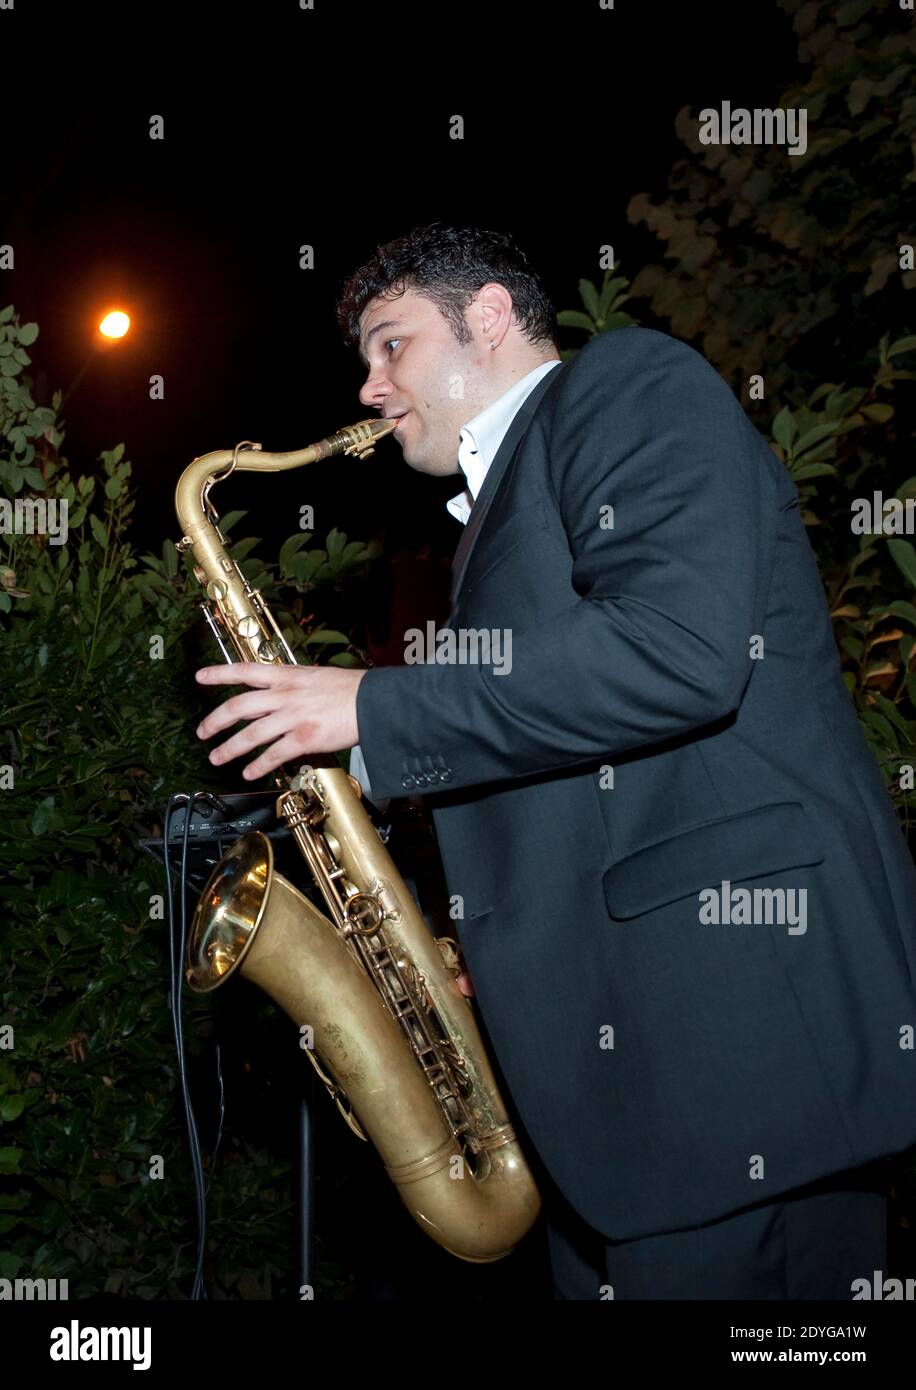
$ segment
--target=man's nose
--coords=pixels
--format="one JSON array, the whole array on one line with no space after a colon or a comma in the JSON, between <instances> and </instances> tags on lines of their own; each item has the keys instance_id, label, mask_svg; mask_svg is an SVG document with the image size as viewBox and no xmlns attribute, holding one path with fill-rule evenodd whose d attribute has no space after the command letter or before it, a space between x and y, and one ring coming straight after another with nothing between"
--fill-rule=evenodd
<instances>
[{"instance_id":1,"label":"man's nose","mask_svg":"<svg viewBox=\"0 0 916 1390\"><path fill-rule=\"evenodd\" d=\"M359 400L363 406L373 406L381 409L385 400L391 393L391 386L381 375L369 375L359 393Z\"/></svg>"}]
</instances>

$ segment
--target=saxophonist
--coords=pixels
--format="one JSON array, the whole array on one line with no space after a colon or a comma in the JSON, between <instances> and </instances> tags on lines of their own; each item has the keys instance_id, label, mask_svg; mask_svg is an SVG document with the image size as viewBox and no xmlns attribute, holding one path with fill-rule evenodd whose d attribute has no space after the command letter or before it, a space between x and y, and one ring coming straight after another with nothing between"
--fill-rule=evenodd
<instances>
[{"instance_id":1,"label":"saxophonist","mask_svg":"<svg viewBox=\"0 0 916 1390\"><path fill-rule=\"evenodd\" d=\"M430 801L450 892L464 904L457 930L481 1013L527 1137L547 1175L546 1226L556 1299L735 1299L850 1299L854 1280L887 1268L886 1199L890 1168L916 1140L916 1067L901 1037L916 1018L916 871L842 678L824 594L791 479L719 376L697 352L665 334L634 327L596 336L567 364L558 356L554 307L524 253L503 233L431 223L381 247L343 286L338 321L367 370L359 401L400 422L394 433L408 467L463 482L448 508L464 528L453 566L452 607L442 649L413 664L359 671L234 663L201 670L200 681L251 686L207 715L197 731L205 739L250 720L211 752L214 763L246 756L245 778L260 777L296 757L348 748L374 800L422 792ZM501 659L449 659L466 633L501 635Z\"/></svg>"}]
</instances>

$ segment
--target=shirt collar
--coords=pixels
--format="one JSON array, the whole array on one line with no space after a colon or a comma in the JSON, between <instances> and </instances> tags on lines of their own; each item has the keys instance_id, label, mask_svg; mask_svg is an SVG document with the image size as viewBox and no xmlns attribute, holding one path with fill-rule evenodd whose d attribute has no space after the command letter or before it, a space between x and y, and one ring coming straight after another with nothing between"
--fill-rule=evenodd
<instances>
[{"instance_id":1,"label":"shirt collar","mask_svg":"<svg viewBox=\"0 0 916 1390\"><path fill-rule=\"evenodd\" d=\"M537 384L561 359L557 357L539 364L461 428L458 455L459 466L465 477L466 485L463 491L447 501L446 506L451 515L463 523L467 522L472 506L478 495L486 475L519 408Z\"/></svg>"}]
</instances>

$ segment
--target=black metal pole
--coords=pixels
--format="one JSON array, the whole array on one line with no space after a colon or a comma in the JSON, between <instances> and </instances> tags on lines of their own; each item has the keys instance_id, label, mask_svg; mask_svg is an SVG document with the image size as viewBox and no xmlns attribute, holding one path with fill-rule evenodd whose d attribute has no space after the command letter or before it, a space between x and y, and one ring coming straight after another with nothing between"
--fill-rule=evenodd
<instances>
[{"instance_id":1,"label":"black metal pole","mask_svg":"<svg viewBox=\"0 0 916 1390\"><path fill-rule=\"evenodd\" d=\"M299 1101L299 1213L298 1236L299 1274L299 1300L314 1298L313 1245L314 1241L314 1194L313 1177L314 1155L314 1134L312 1116L312 1106L314 1098L314 1067L303 1057L302 1062L303 1075Z\"/></svg>"}]
</instances>

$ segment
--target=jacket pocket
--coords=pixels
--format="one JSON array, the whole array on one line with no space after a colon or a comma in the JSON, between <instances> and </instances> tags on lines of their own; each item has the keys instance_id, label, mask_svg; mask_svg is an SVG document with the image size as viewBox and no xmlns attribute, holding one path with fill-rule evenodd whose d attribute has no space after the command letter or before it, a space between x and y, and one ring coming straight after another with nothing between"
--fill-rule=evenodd
<instances>
[{"instance_id":1,"label":"jacket pocket","mask_svg":"<svg viewBox=\"0 0 916 1390\"><path fill-rule=\"evenodd\" d=\"M603 884L608 911L614 919L628 919L723 883L759 878L788 869L821 863L825 856L819 837L800 802L790 801L775 803L705 823L639 849L615 863L604 873Z\"/></svg>"}]
</instances>

